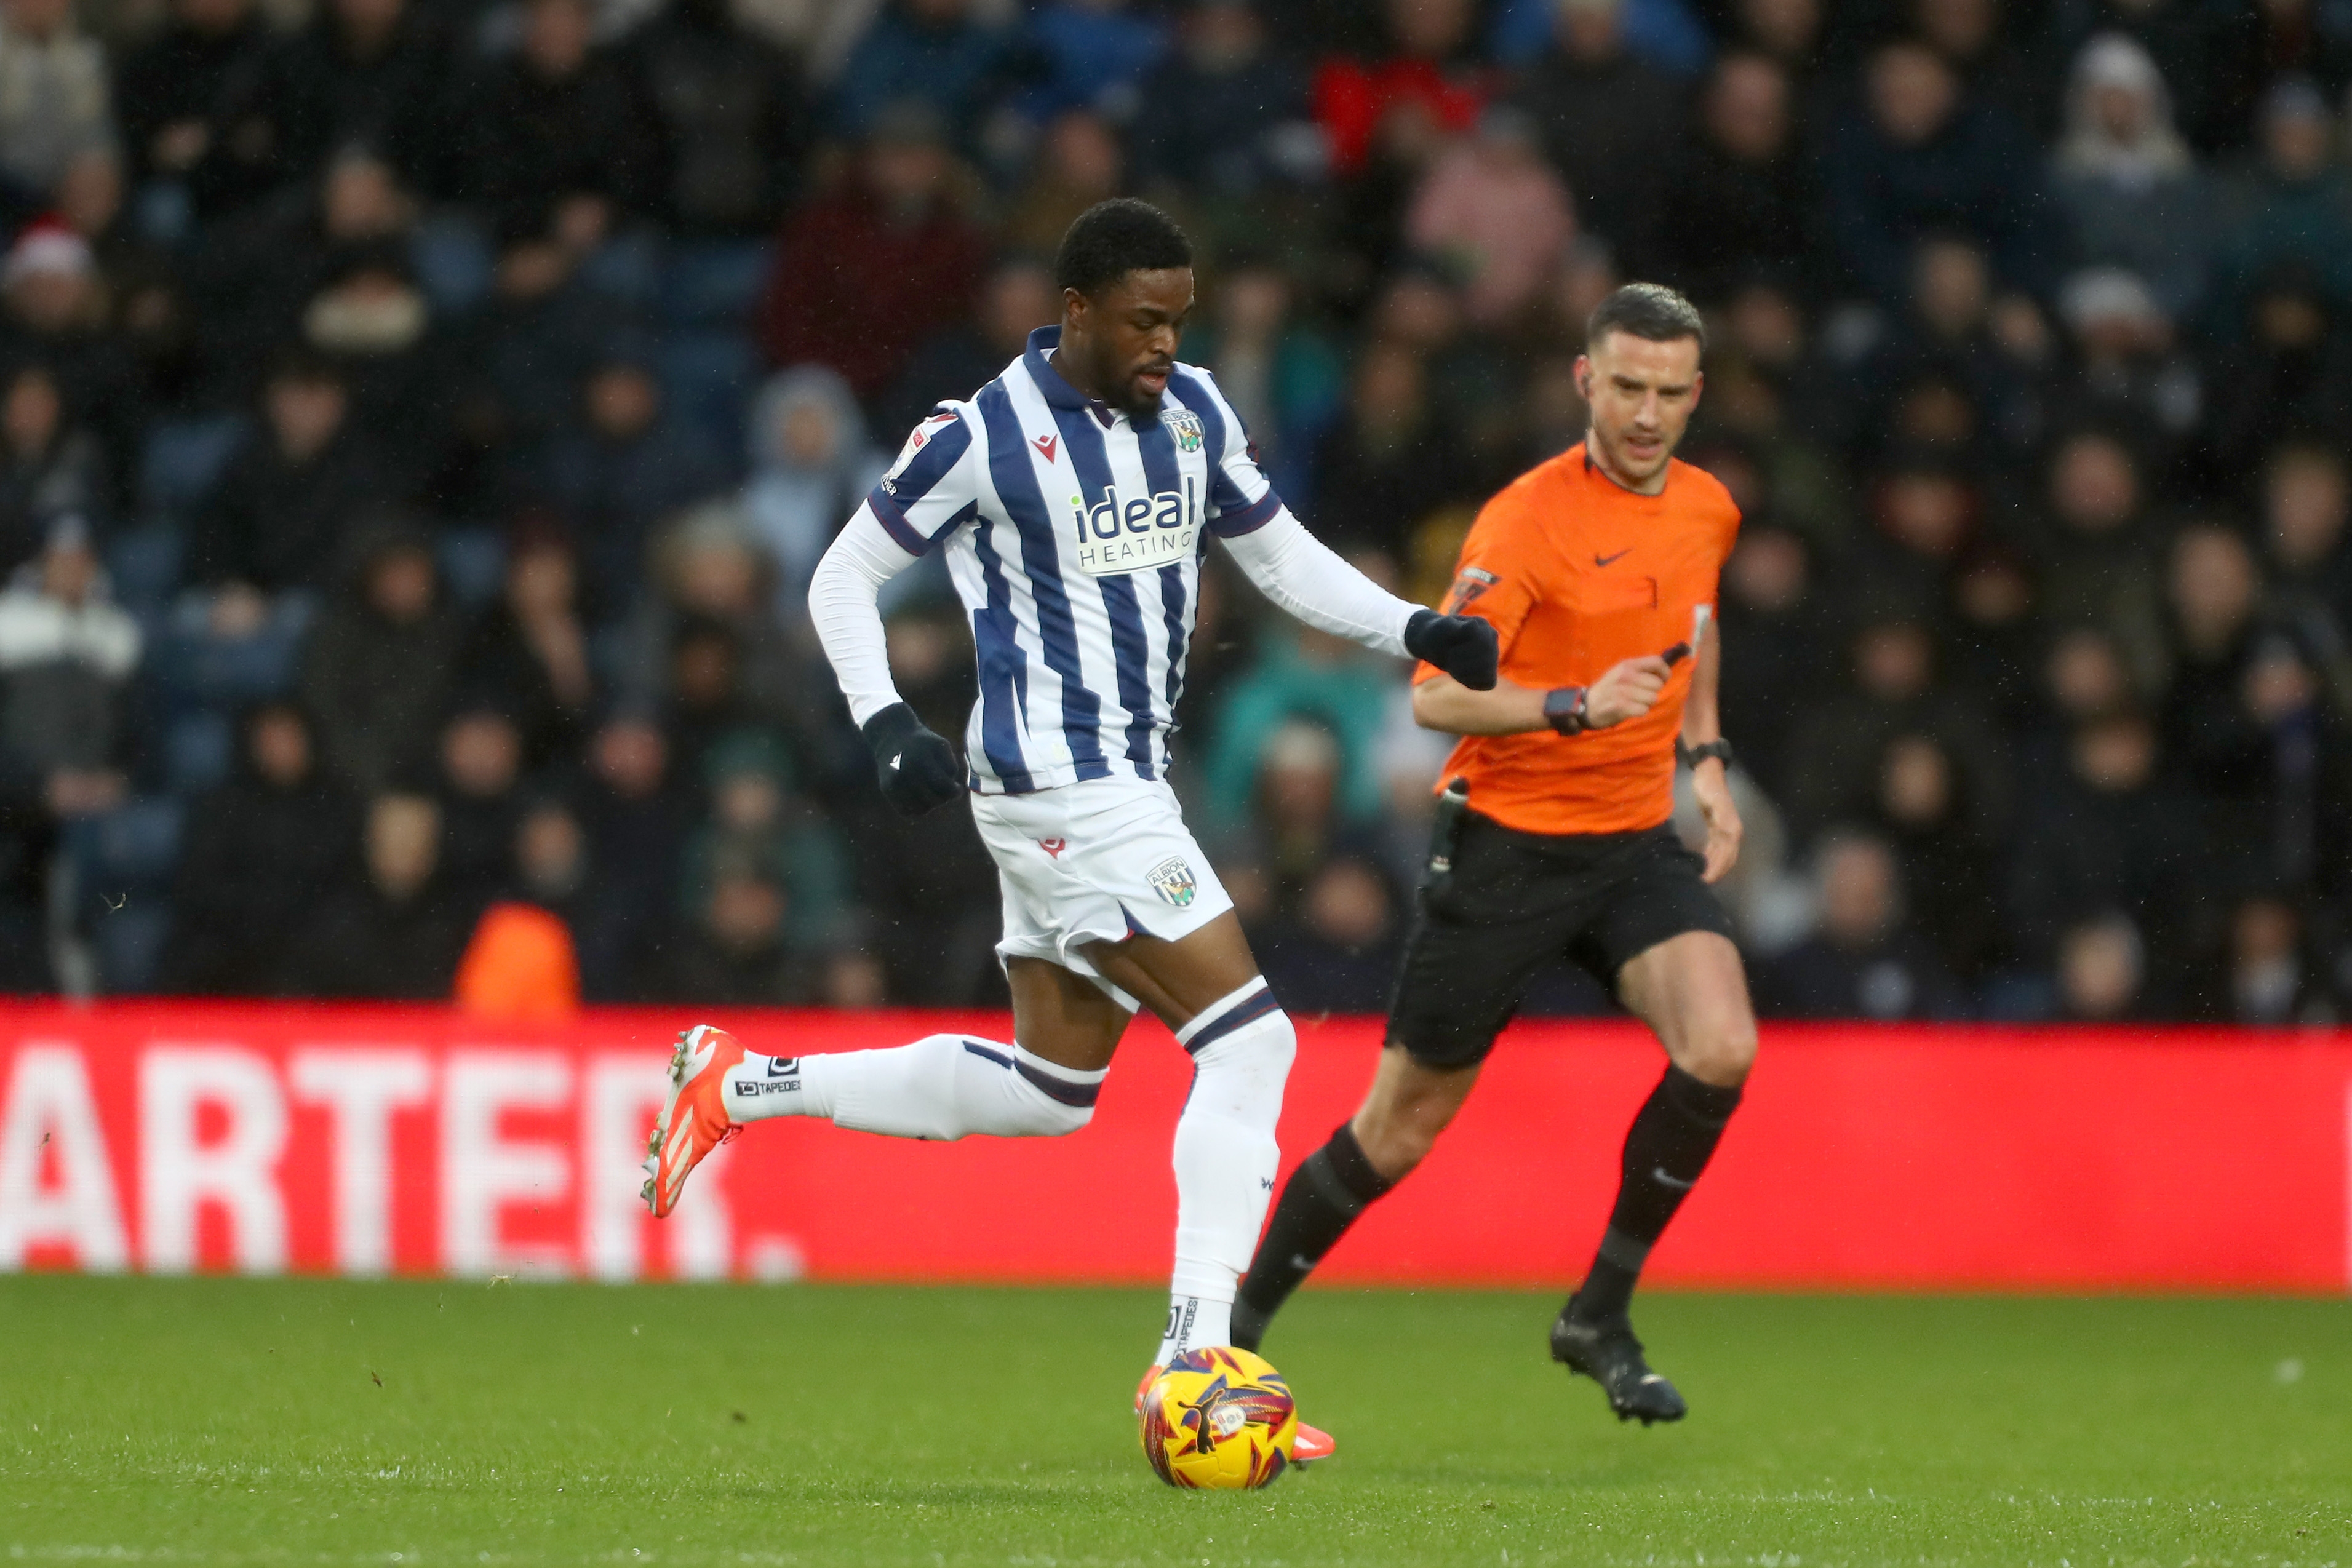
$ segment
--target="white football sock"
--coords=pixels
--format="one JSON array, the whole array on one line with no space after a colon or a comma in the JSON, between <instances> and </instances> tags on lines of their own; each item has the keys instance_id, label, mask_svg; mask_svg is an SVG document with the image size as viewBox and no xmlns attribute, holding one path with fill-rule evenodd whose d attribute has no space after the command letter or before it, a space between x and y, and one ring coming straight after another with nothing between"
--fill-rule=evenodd
<instances>
[{"instance_id":1,"label":"white football sock","mask_svg":"<svg viewBox=\"0 0 2352 1568\"><path fill-rule=\"evenodd\" d=\"M1160 1348L1154 1357L1154 1365L1164 1367L1184 1352L1207 1346L1230 1344L1232 1299L1219 1300L1179 1293L1172 1295L1167 1324Z\"/></svg>"},{"instance_id":2,"label":"white football sock","mask_svg":"<svg viewBox=\"0 0 2352 1568\"><path fill-rule=\"evenodd\" d=\"M895 1136L950 1142L973 1134L1003 1136L1065 1134L1088 1124L1106 1071L1084 1072L1048 1062L1019 1047L942 1033L898 1048L776 1059L751 1055L729 1075L723 1097L730 1115L739 1121L793 1113L829 1117L837 1126ZM797 1082L798 1091L770 1092L769 1083Z\"/></svg>"},{"instance_id":3,"label":"white football sock","mask_svg":"<svg viewBox=\"0 0 2352 1568\"><path fill-rule=\"evenodd\" d=\"M1279 1158L1276 1133L1285 1082L1296 1051L1295 1030L1261 977L1218 1001L1176 1033L1195 1061L1195 1079L1177 1127L1172 1155L1179 1201L1170 1322L1161 1345L1160 1364L1182 1350L1229 1343L1231 1308L1239 1278L1249 1263L1272 1196Z\"/></svg>"}]
</instances>

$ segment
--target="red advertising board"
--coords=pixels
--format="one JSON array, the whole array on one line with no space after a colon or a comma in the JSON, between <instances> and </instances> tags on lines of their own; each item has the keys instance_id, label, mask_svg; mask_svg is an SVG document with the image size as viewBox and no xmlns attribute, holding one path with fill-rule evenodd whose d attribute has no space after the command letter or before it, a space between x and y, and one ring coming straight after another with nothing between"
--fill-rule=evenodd
<instances>
[{"instance_id":1,"label":"red advertising board","mask_svg":"<svg viewBox=\"0 0 2352 1568\"><path fill-rule=\"evenodd\" d=\"M0 1268L648 1277L1150 1281L1166 1275L1175 1206L1168 1144L1187 1086L1188 1062L1157 1023L1133 1030L1090 1126L1068 1139L908 1144L789 1120L751 1127L697 1177L680 1214L657 1225L643 1214L638 1166L677 1017L629 1011L593 1012L560 1030L483 1025L442 1009L127 1004L98 1009L0 1006ZM2191 1288L2344 1291L2352 1274L2352 1035L2180 1030L1897 1029L1768 1025L1761 1063L1716 1164L1653 1260L1657 1281L1722 1286L2097 1289ZM1332 1282L1560 1285L1573 1281L1603 1224L1624 1126L1660 1069L1654 1044L1630 1024L1555 1023L1515 1027L1463 1115L1423 1170L1367 1215L1322 1272ZM1305 1021L1281 1130L1287 1159L1307 1153L1354 1106L1379 1044L1374 1020ZM1001 1016L773 1013L721 1017L755 1049L791 1054L888 1045L942 1030L1007 1039Z\"/></svg>"}]
</instances>

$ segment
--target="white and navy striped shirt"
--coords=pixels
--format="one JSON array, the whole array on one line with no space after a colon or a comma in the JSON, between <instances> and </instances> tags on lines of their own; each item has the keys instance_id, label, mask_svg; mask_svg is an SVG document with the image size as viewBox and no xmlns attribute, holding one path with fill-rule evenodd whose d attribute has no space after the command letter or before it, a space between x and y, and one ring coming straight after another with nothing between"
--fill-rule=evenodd
<instances>
[{"instance_id":1,"label":"white and navy striped shirt","mask_svg":"<svg viewBox=\"0 0 2352 1568\"><path fill-rule=\"evenodd\" d=\"M1231 539L1265 527L1282 508L1234 413L1204 369L1178 364L1155 415L1135 418L1079 393L1046 360L1062 329L1034 331L1025 352L970 400L945 403L919 426L868 499L869 509L898 544L917 556L941 546L975 635L980 695L965 737L976 789L1018 794L1113 776L1163 778L1196 608L1200 561L1212 534Z\"/></svg>"}]
</instances>

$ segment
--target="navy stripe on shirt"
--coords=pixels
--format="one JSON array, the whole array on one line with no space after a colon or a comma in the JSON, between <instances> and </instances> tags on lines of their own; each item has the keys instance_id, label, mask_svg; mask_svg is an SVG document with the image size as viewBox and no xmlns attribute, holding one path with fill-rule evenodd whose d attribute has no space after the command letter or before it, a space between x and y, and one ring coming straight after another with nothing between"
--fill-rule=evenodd
<instances>
[{"instance_id":1,"label":"navy stripe on shirt","mask_svg":"<svg viewBox=\"0 0 2352 1568\"><path fill-rule=\"evenodd\" d=\"M1080 780L1107 778L1112 773L1100 747L1100 697L1084 684L1074 613L1059 570L1056 538L1029 455L1029 446L1005 386L999 381L982 389L977 401L988 434L990 469L993 484L1022 542L1023 562L1036 607L1045 662L1062 679L1065 732Z\"/></svg>"},{"instance_id":2,"label":"navy stripe on shirt","mask_svg":"<svg viewBox=\"0 0 2352 1568\"><path fill-rule=\"evenodd\" d=\"M1187 648L1185 623L1187 595L1181 568L1171 565L1159 569L1168 662L1165 682L1165 695L1171 728L1182 686L1182 672ZM1139 447L1147 484L1154 495L1181 490L1181 466L1172 434L1164 422L1154 420L1148 429L1138 425Z\"/></svg>"},{"instance_id":3,"label":"navy stripe on shirt","mask_svg":"<svg viewBox=\"0 0 2352 1568\"><path fill-rule=\"evenodd\" d=\"M992 537L992 523L983 517L974 530L973 548L981 567L987 603L972 612L981 711L982 750L994 775L1009 792L1029 793L1034 785L1021 746L1022 714L1027 700L1027 656L1020 645L1003 563Z\"/></svg>"},{"instance_id":4,"label":"navy stripe on shirt","mask_svg":"<svg viewBox=\"0 0 2352 1568\"><path fill-rule=\"evenodd\" d=\"M1154 779L1152 739L1154 729L1153 702L1149 676L1149 643L1134 583L1128 576L1107 576L1096 580L1109 618L1116 678L1120 704L1129 712L1127 758L1143 779ZM1080 483L1082 497L1088 509L1115 496L1115 485L1104 433L1087 413L1056 407L1053 414Z\"/></svg>"}]
</instances>

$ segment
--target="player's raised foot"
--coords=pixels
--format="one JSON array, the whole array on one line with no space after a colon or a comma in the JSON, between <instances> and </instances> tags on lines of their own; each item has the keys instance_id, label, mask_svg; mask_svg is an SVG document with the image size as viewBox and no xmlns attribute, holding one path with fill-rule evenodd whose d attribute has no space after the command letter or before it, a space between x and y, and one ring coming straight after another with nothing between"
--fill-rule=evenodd
<instances>
[{"instance_id":1,"label":"player's raised foot","mask_svg":"<svg viewBox=\"0 0 2352 1568\"><path fill-rule=\"evenodd\" d=\"M1639 1419L1644 1426L1660 1421L1678 1421L1687 1413L1687 1406L1672 1383L1648 1366L1641 1343L1623 1317L1596 1322L1576 1316L1573 1297L1550 1329L1549 1343L1552 1358L1600 1384L1620 1421Z\"/></svg>"},{"instance_id":2,"label":"player's raised foot","mask_svg":"<svg viewBox=\"0 0 2352 1568\"><path fill-rule=\"evenodd\" d=\"M1328 1433L1302 1421L1297 1424L1290 1462L1295 1465L1303 1465L1330 1457L1336 1452L1336 1440ZM1139 1416L1142 1412L1146 1396L1153 1385L1162 1375L1164 1368L1157 1363L1148 1369L1137 1388L1134 1400L1134 1408Z\"/></svg>"},{"instance_id":3,"label":"player's raised foot","mask_svg":"<svg viewBox=\"0 0 2352 1568\"><path fill-rule=\"evenodd\" d=\"M728 1116L722 1095L724 1074L743 1061L744 1049L729 1031L710 1026L695 1026L678 1036L669 1066L670 1092L649 1137L643 1197L656 1218L666 1217L677 1207L688 1175L704 1157L740 1130Z\"/></svg>"}]
</instances>

